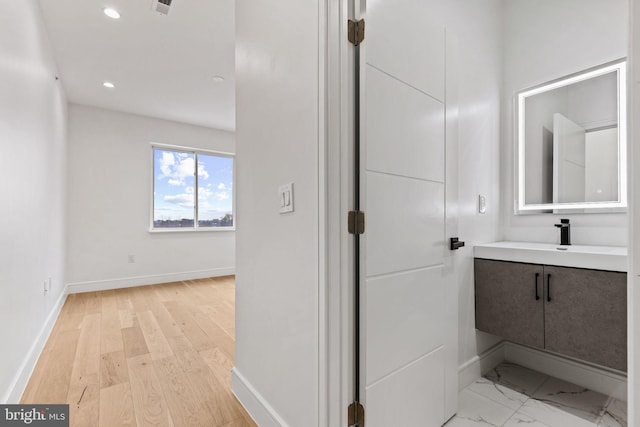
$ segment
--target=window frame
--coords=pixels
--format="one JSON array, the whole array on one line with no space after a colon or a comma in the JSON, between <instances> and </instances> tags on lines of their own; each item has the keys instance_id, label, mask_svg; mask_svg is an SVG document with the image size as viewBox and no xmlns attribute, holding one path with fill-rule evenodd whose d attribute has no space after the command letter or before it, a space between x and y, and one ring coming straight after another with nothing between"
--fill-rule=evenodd
<instances>
[{"instance_id":1,"label":"window frame","mask_svg":"<svg viewBox=\"0 0 640 427\"><path fill-rule=\"evenodd\" d=\"M149 233L213 232L218 232L235 231L237 226L236 213L236 164L235 153L184 146L172 145L151 142L150 146L151 150L151 188L149 206L150 206L149 229ZM155 149L169 151L180 152L194 155L194 161L196 169L194 172L194 227L169 227L157 228L154 226L155 196ZM198 163L198 154L221 157L232 158L232 208L233 226L229 227L200 227L198 224L198 189L199 179L197 171Z\"/></svg>"}]
</instances>

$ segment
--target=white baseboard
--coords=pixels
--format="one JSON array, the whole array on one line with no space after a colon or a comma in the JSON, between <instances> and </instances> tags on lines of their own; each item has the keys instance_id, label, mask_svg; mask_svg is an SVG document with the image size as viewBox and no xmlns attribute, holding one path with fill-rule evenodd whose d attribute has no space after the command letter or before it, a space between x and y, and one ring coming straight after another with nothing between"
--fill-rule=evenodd
<instances>
[{"instance_id":1,"label":"white baseboard","mask_svg":"<svg viewBox=\"0 0 640 427\"><path fill-rule=\"evenodd\" d=\"M505 355L504 351L505 345L505 341L502 341L480 355L476 356L459 366L458 370L459 378L458 376L459 390L463 389L478 379L483 375L505 360Z\"/></svg>"},{"instance_id":2,"label":"white baseboard","mask_svg":"<svg viewBox=\"0 0 640 427\"><path fill-rule=\"evenodd\" d=\"M610 370L558 355L508 342L505 342L504 349L505 360L543 373L616 398L627 402L627 376L618 371Z\"/></svg>"},{"instance_id":3,"label":"white baseboard","mask_svg":"<svg viewBox=\"0 0 640 427\"><path fill-rule=\"evenodd\" d=\"M92 281L71 283L67 284L69 294L117 289L147 285L198 279L213 277L227 276L235 274L235 267L228 267L226 268L208 269L175 273L151 275L129 277Z\"/></svg>"},{"instance_id":4,"label":"white baseboard","mask_svg":"<svg viewBox=\"0 0 640 427\"><path fill-rule=\"evenodd\" d=\"M232 368L232 391L245 409L260 427L288 427L286 423L263 397L248 381L243 375L238 372L237 368Z\"/></svg>"},{"instance_id":5,"label":"white baseboard","mask_svg":"<svg viewBox=\"0 0 640 427\"><path fill-rule=\"evenodd\" d=\"M54 326L68 294L68 289L65 287L56 301L45 321L39 333L26 354L22 363L18 369L10 386L0 400L1 404L17 404L20 400L36 365L38 360Z\"/></svg>"}]
</instances>

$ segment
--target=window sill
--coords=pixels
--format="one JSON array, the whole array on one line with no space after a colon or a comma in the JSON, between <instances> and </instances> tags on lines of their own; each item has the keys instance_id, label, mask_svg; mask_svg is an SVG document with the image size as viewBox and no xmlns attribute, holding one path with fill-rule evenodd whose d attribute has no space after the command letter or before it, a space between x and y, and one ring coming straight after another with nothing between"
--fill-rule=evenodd
<instances>
[{"instance_id":1,"label":"window sill","mask_svg":"<svg viewBox=\"0 0 640 427\"><path fill-rule=\"evenodd\" d=\"M199 229L191 228L151 228L147 231L150 233L183 233L220 232L225 232L236 231L236 227L209 227L205 228L197 228Z\"/></svg>"}]
</instances>

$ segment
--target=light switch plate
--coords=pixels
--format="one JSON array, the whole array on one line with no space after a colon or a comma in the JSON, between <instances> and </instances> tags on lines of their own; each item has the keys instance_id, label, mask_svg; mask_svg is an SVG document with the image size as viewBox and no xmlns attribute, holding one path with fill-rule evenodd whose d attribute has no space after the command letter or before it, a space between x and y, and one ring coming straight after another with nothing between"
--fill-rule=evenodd
<instances>
[{"instance_id":1,"label":"light switch plate","mask_svg":"<svg viewBox=\"0 0 640 427\"><path fill-rule=\"evenodd\" d=\"M478 200L478 212L481 214L485 214L486 212L486 200L485 196L481 195L479 195Z\"/></svg>"},{"instance_id":2,"label":"light switch plate","mask_svg":"<svg viewBox=\"0 0 640 427\"><path fill-rule=\"evenodd\" d=\"M280 186L278 192L279 196L279 200L280 212L282 214L292 212L294 211L294 202L293 183L288 183Z\"/></svg>"}]
</instances>

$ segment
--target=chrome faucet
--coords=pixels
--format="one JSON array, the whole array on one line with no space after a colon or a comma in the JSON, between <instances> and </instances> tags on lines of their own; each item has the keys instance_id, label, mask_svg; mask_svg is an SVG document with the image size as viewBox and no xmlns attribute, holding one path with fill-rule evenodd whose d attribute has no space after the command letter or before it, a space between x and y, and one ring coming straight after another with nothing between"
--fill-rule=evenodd
<instances>
[{"instance_id":1,"label":"chrome faucet","mask_svg":"<svg viewBox=\"0 0 640 427\"><path fill-rule=\"evenodd\" d=\"M554 224L556 228L557 227L560 228L561 240L560 246L561 245L571 245L570 232L570 226L569 219L561 219L559 224Z\"/></svg>"}]
</instances>

